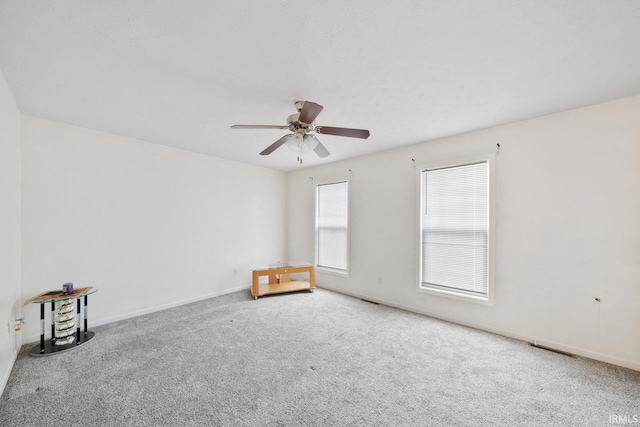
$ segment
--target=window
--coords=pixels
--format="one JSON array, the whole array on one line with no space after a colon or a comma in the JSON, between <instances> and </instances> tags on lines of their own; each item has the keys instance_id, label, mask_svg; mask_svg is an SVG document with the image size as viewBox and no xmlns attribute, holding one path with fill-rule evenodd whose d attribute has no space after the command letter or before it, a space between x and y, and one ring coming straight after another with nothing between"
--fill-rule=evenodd
<instances>
[{"instance_id":1,"label":"window","mask_svg":"<svg viewBox=\"0 0 640 427\"><path fill-rule=\"evenodd\" d=\"M348 181L340 181L316 186L316 267L344 274L348 274L348 232L349 214L348 210L349 190Z\"/></svg>"},{"instance_id":2,"label":"window","mask_svg":"<svg viewBox=\"0 0 640 427\"><path fill-rule=\"evenodd\" d=\"M467 297L489 301L490 281L490 188L489 184L490 176L489 160L451 166L421 169L420 236L420 288L444 294Z\"/></svg>"}]
</instances>

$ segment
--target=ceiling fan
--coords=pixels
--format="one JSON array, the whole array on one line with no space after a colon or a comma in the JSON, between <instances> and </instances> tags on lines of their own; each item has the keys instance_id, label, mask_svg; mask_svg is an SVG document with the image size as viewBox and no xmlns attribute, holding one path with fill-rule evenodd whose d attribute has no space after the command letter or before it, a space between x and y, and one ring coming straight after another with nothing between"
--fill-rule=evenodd
<instances>
[{"instance_id":1,"label":"ceiling fan","mask_svg":"<svg viewBox=\"0 0 640 427\"><path fill-rule=\"evenodd\" d=\"M315 132L319 134L332 135L365 139L369 137L370 133L368 130L336 127L318 126L315 124L315 120L324 107L314 102L306 101L298 101L294 103L298 113L290 115L287 119L287 125L234 125L230 127L233 129L287 129L292 133L284 136L262 151L259 155L269 155L278 148L286 143L290 147L298 150L298 162L302 163L302 154L313 149L320 159L331 155L324 145L313 135L309 132Z\"/></svg>"}]
</instances>

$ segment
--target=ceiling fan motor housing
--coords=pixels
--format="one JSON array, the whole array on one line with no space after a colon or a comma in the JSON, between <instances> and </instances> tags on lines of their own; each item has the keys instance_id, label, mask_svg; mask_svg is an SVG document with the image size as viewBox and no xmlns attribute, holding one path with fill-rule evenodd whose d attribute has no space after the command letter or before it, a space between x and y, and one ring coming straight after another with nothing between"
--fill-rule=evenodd
<instances>
[{"instance_id":1,"label":"ceiling fan motor housing","mask_svg":"<svg viewBox=\"0 0 640 427\"><path fill-rule=\"evenodd\" d=\"M304 134L304 133L315 130L315 123L307 124L299 121L300 113L290 115L287 119L288 126L290 131Z\"/></svg>"}]
</instances>

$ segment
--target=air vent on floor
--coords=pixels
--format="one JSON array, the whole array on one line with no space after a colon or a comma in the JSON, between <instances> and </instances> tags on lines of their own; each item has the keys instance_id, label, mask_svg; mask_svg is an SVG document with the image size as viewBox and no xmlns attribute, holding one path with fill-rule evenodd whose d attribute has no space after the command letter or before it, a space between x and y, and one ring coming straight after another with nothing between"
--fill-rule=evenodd
<instances>
[{"instance_id":1,"label":"air vent on floor","mask_svg":"<svg viewBox=\"0 0 640 427\"><path fill-rule=\"evenodd\" d=\"M536 343L529 343L530 346L545 350L556 353L564 355L570 357L576 357L576 355L571 353L566 352L548 347L540 345Z\"/></svg>"}]
</instances>

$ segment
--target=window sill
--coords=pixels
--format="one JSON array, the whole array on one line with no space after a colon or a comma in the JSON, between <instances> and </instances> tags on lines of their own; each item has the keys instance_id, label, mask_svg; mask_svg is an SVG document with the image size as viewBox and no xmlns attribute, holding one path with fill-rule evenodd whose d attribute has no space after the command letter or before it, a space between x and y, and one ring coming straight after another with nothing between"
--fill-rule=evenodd
<instances>
[{"instance_id":1,"label":"window sill","mask_svg":"<svg viewBox=\"0 0 640 427\"><path fill-rule=\"evenodd\" d=\"M493 299L489 296L477 296L460 293L458 292L432 288L426 287L419 285L417 291L421 293L431 294L431 295L458 300L490 306L494 306Z\"/></svg>"},{"instance_id":2,"label":"window sill","mask_svg":"<svg viewBox=\"0 0 640 427\"><path fill-rule=\"evenodd\" d=\"M326 273L338 276L345 277L349 277L349 271L342 270L329 268L316 265L315 267L316 271L317 272L322 273Z\"/></svg>"}]
</instances>

